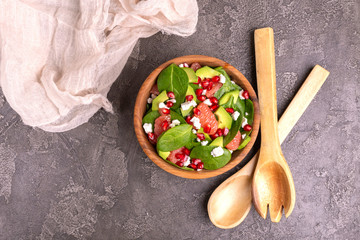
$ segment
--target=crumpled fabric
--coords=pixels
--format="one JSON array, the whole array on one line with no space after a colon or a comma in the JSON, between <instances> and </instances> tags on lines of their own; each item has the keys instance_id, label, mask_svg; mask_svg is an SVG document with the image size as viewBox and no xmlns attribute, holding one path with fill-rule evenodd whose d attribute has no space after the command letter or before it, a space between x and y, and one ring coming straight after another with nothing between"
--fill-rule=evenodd
<instances>
[{"instance_id":1,"label":"crumpled fabric","mask_svg":"<svg viewBox=\"0 0 360 240\"><path fill-rule=\"evenodd\" d=\"M113 112L112 106L106 96L112 84L117 78L121 72L138 39L149 37L160 31L181 36L188 36L195 32L198 16L198 6L196 0L82 0L0 0L0 85L9 104L21 117L25 124L51 132L60 132L72 129L86 122L102 107L109 112Z\"/></svg>"}]
</instances>

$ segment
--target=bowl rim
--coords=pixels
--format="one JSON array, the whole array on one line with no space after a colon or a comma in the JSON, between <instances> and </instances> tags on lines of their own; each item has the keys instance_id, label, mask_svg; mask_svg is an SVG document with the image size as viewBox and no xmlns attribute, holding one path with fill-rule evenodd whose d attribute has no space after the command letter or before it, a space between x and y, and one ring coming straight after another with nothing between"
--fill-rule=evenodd
<instances>
[{"instance_id":1,"label":"bowl rim","mask_svg":"<svg viewBox=\"0 0 360 240\"><path fill-rule=\"evenodd\" d=\"M177 57L167 61L152 71L143 83L138 93L135 104L134 111L134 128L139 144L147 156L158 166L169 173L180 177L192 179L203 179L217 176L226 172L238 165L247 155L253 146L258 135L260 122L259 102L253 87L243 74L230 64L217 58L203 55L187 55L185 56ZM151 89L161 71L169 65L173 63L178 65L185 62L188 63L198 62L203 66L217 67L219 66L223 67L230 77L234 81L244 89L248 91L254 106L254 115L253 128L250 141L244 149L233 152L231 160L223 167L215 170L189 171L178 168L166 162L158 155L155 147L148 140L142 126L142 119L146 111L146 101L149 96L150 89Z\"/></svg>"}]
</instances>

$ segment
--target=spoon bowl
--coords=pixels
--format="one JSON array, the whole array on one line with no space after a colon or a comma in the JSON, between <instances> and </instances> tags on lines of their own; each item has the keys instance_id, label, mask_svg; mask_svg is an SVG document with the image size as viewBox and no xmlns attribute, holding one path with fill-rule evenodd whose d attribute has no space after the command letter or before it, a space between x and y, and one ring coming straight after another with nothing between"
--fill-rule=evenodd
<instances>
[{"instance_id":1,"label":"spoon bowl","mask_svg":"<svg viewBox=\"0 0 360 240\"><path fill-rule=\"evenodd\" d=\"M239 171L233 175L225 181L214 191L209 200L208 205L208 209L209 217L214 225L220 228L227 229L235 227L243 221L247 215L251 208L252 197L251 196L251 185L253 172L258 154L256 154L251 161L247 164Z\"/></svg>"}]
</instances>

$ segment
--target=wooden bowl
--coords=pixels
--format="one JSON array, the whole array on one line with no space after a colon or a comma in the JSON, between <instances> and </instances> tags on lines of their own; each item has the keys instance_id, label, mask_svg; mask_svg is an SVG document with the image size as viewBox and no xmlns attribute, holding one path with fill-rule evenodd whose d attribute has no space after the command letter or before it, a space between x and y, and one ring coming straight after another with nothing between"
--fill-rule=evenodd
<instances>
[{"instance_id":1,"label":"wooden bowl","mask_svg":"<svg viewBox=\"0 0 360 240\"><path fill-rule=\"evenodd\" d=\"M135 132L141 147L148 157L157 165L164 170L170 173L180 177L194 179L202 179L217 176L233 168L243 160L252 147L258 134L260 120L258 99L254 90L246 78L236 69L231 65L219 59L212 57L200 55L189 55L172 59L164 63L157 68L150 74L142 85L137 96L134 112L134 124ZM253 130L251 134L251 140L246 147L233 153L231 159L227 165L219 169L213 170L191 171L180 169L166 162L157 154L156 149L148 140L142 126L142 119L146 111L147 98L149 97L151 88L155 83L160 72L172 63L174 63L178 65L185 62L189 64L197 62L204 66L218 67L219 66L223 67L233 81L249 92L250 98L253 102L254 108L254 113Z\"/></svg>"}]
</instances>

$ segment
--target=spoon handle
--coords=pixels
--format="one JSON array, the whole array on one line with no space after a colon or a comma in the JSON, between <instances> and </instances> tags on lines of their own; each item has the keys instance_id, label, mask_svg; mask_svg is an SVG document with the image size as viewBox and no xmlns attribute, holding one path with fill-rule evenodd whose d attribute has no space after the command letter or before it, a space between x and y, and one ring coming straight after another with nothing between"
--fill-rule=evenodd
<instances>
[{"instance_id":1,"label":"spoon handle","mask_svg":"<svg viewBox=\"0 0 360 240\"><path fill-rule=\"evenodd\" d=\"M290 132L313 99L327 78L329 74L327 70L318 65L316 65L311 72L287 108L281 117L278 123L280 144L282 143Z\"/></svg>"},{"instance_id":2,"label":"spoon handle","mask_svg":"<svg viewBox=\"0 0 360 240\"><path fill-rule=\"evenodd\" d=\"M276 97L276 83L275 60L274 39L273 28L263 28L255 30L255 47L256 69L258 93L260 110L261 132L261 149L272 149L272 151L281 150L278 134L277 102Z\"/></svg>"}]
</instances>

